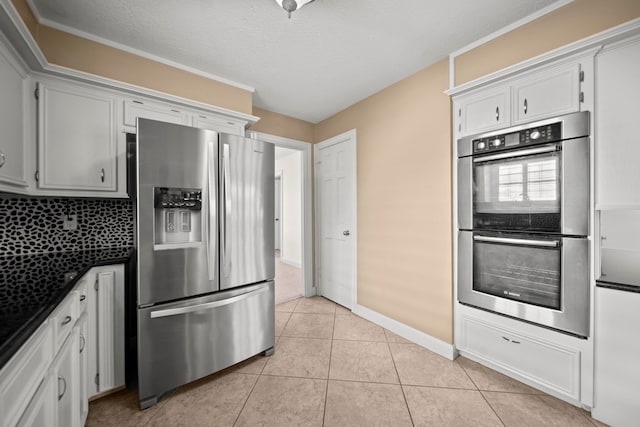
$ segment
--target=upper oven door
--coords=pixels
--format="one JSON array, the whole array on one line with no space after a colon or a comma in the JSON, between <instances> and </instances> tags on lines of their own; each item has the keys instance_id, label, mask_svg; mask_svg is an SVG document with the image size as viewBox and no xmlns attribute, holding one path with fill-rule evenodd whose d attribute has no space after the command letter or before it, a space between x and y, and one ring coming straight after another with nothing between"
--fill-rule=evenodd
<instances>
[{"instance_id":1,"label":"upper oven door","mask_svg":"<svg viewBox=\"0 0 640 427\"><path fill-rule=\"evenodd\" d=\"M559 145L554 144L533 148L485 156L475 156L473 162L473 229L524 230L531 232L559 233L561 220L562 152Z\"/></svg>"},{"instance_id":2,"label":"upper oven door","mask_svg":"<svg viewBox=\"0 0 640 427\"><path fill-rule=\"evenodd\" d=\"M480 229L533 232L573 235L586 235L588 231L589 172L588 167L588 138L581 138L576 140L572 140L483 156L474 156L472 163L472 223L474 229Z\"/></svg>"}]
</instances>

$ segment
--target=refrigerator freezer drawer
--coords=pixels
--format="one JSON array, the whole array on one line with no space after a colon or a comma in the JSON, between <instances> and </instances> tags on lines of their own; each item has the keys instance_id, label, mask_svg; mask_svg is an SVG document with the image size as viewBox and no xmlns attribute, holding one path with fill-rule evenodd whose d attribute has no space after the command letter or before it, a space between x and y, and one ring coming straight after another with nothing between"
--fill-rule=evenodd
<instances>
[{"instance_id":1,"label":"refrigerator freezer drawer","mask_svg":"<svg viewBox=\"0 0 640 427\"><path fill-rule=\"evenodd\" d=\"M259 353L274 348L275 338L274 281L180 302L154 306L138 310L139 395L141 409L154 405L165 392L228 367Z\"/></svg>"}]
</instances>

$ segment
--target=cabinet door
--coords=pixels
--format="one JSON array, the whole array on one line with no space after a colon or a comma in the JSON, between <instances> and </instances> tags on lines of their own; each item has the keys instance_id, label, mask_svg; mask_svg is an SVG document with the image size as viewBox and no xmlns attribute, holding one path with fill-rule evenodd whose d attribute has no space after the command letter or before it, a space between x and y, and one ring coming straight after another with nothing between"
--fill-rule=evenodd
<instances>
[{"instance_id":1,"label":"cabinet door","mask_svg":"<svg viewBox=\"0 0 640 427\"><path fill-rule=\"evenodd\" d=\"M48 375L43 381L38 391L29 404L18 424L18 427L54 427L58 426L57 422L57 409L56 380L54 375Z\"/></svg>"},{"instance_id":2,"label":"cabinet door","mask_svg":"<svg viewBox=\"0 0 640 427\"><path fill-rule=\"evenodd\" d=\"M514 98L513 105L514 110L513 123L517 124L546 118L562 114L579 111L580 105L580 64L572 64L568 66L564 66L545 71L537 72L532 76L514 82L513 87Z\"/></svg>"},{"instance_id":3,"label":"cabinet door","mask_svg":"<svg viewBox=\"0 0 640 427\"><path fill-rule=\"evenodd\" d=\"M137 118L144 118L176 124L188 124L188 114L180 109L173 106L145 101L137 100L128 100L124 102L124 124L130 126L136 126Z\"/></svg>"},{"instance_id":4,"label":"cabinet door","mask_svg":"<svg viewBox=\"0 0 640 427\"><path fill-rule=\"evenodd\" d=\"M1 131L0 140L0 183L8 184L12 186L26 187L24 148L24 132L25 104L24 99L26 74L6 48L0 42L0 127Z\"/></svg>"},{"instance_id":5,"label":"cabinet door","mask_svg":"<svg viewBox=\"0 0 640 427\"><path fill-rule=\"evenodd\" d=\"M473 134L509 126L510 122L510 87L506 86L498 88L485 90L461 99L457 101L458 109L454 114L460 120L459 124L460 136Z\"/></svg>"},{"instance_id":6,"label":"cabinet door","mask_svg":"<svg viewBox=\"0 0 640 427\"><path fill-rule=\"evenodd\" d=\"M245 132L244 123L237 122L230 120L226 120L218 117L214 117L197 114L193 116L193 126L203 129L212 130L218 132L237 135L244 136Z\"/></svg>"},{"instance_id":7,"label":"cabinet door","mask_svg":"<svg viewBox=\"0 0 640 427\"><path fill-rule=\"evenodd\" d=\"M637 426L640 418L640 366L637 362L640 351L640 336L637 329L640 322L640 293L635 293L597 287L595 297L595 393L592 414L594 418L613 426Z\"/></svg>"},{"instance_id":8,"label":"cabinet door","mask_svg":"<svg viewBox=\"0 0 640 427\"><path fill-rule=\"evenodd\" d=\"M56 82L39 84L38 120L39 188L54 189L103 191L116 191L116 166L115 103L114 99L100 92Z\"/></svg>"},{"instance_id":9,"label":"cabinet door","mask_svg":"<svg viewBox=\"0 0 640 427\"><path fill-rule=\"evenodd\" d=\"M595 164L596 169L595 174L596 208L601 209L614 207L640 209L640 192L637 187L640 182L640 168L637 163L640 158L640 145L637 128L640 116L637 104L640 97L640 83L638 79L638 65L640 61L640 38L632 42L628 42L602 52L596 59Z\"/></svg>"},{"instance_id":10,"label":"cabinet door","mask_svg":"<svg viewBox=\"0 0 640 427\"><path fill-rule=\"evenodd\" d=\"M87 314L83 313L79 319L76 325L79 341L79 346L78 350L79 358L79 385L78 394L79 408L78 406L80 425L84 425L88 414L88 399L87 376L88 360L87 343L88 329Z\"/></svg>"},{"instance_id":11,"label":"cabinet door","mask_svg":"<svg viewBox=\"0 0 640 427\"><path fill-rule=\"evenodd\" d=\"M89 292L87 312L88 316L87 347L87 373L86 382L89 398L125 385L124 354L124 265L112 266L96 267L86 274L86 279L92 286L93 292Z\"/></svg>"},{"instance_id":12,"label":"cabinet door","mask_svg":"<svg viewBox=\"0 0 640 427\"><path fill-rule=\"evenodd\" d=\"M75 427L80 425L78 405L79 401L78 395L79 389L79 375L78 334L76 329L69 337L58 354L50 370L54 373L57 393L57 422L58 426L64 426Z\"/></svg>"}]
</instances>

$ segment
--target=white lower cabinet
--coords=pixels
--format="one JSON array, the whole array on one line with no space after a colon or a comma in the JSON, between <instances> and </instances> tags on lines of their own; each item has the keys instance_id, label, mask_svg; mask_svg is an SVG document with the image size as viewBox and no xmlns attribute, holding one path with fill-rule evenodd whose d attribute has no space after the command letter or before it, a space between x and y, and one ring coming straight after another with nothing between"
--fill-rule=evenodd
<instances>
[{"instance_id":1,"label":"white lower cabinet","mask_svg":"<svg viewBox=\"0 0 640 427\"><path fill-rule=\"evenodd\" d=\"M0 427L30 426L53 427L73 427L84 426L88 413L88 398L124 386L124 264L94 267L82 277L73 289L0 371Z\"/></svg>"},{"instance_id":2,"label":"white lower cabinet","mask_svg":"<svg viewBox=\"0 0 640 427\"><path fill-rule=\"evenodd\" d=\"M88 294L88 312L94 314L88 317L87 347L87 390L89 398L124 386L125 382L124 357L124 265L92 268L85 276L91 288Z\"/></svg>"},{"instance_id":3,"label":"white lower cabinet","mask_svg":"<svg viewBox=\"0 0 640 427\"><path fill-rule=\"evenodd\" d=\"M79 343L78 353L79 355L79 389L78 396L80 425L84 425L88 414L88 359L87 354L88 318L87 314L83 312L78 321L76 327L78 331Z\"/></svg>"},{"instance_id":4,"label":"white lower cabinet","mask_svg":"<svg viewBox=\"0 0 640 427\"><path fill-rule=\"evenodd\" d=\"M460 349L464 354L486 362L531 384L537 385L543 389L576 402L580 400L580 351L516 332L482 320L463 316Z\"/></svg>"},{"instance_id":5,"label":"white lower cabinet","mask_svg":"<svg viewBox=\"0 0 640 427\"><path fill-rule=\"evenodd\" d=\"M54 374L48 374L41 384L40 387L17 425L20 427L54 426L57 418L57 392L56 387L57 381Z\"/></svg>"},{"instance_id":6,"label":"white lower cabinet","mask_svg":"<svg viewBox=\"0 0 640 427\"><path fill-rule=\"evenodd\" d=\"M640 367L638 360L640 353L640 334L637 329L640 324L640 293L628 292L600 287L596 287L595 302L595 395L592 413L594 418L615 427L639 426L640 420Z\"/></svg>"},{"instance_id":7,"label":"white lower cabinet","mask_svg":"<svg viewBox=\"0 0 640 427\"><path fill-rule=\"evenodd\" d=\"M74 329L59 352L52 366L50 371L53 375L56 382L57 392L56 418L58 427L75 427L80 425L79 413L79 400L78 396L80 387L79 378L80 373L79 364L78 344L79 338L78 330Z\"/></svg>"}]
</instances>

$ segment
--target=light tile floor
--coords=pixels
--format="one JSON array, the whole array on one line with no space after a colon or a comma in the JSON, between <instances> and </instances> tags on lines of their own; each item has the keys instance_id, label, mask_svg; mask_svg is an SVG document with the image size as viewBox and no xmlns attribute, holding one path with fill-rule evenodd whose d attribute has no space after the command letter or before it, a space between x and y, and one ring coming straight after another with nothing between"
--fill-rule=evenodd
<instances>
[{"instance_id":1,"label":"light tile floor","mask_svg":"<svg viewBox=\"0 0 640 427\"><path fill-rule=\"evenodd\" d=\"M449 361L382 328L321 297L296 299L276 306L276 350L272 357L258 356L221 372L180 388L151 408L139 411L136 391L124 390L91 403L87 426L420 426L602 426L586 412L536 390L465 358Z\"/></svg>"}]
</instances>

